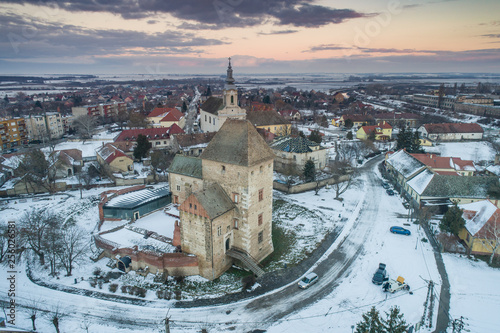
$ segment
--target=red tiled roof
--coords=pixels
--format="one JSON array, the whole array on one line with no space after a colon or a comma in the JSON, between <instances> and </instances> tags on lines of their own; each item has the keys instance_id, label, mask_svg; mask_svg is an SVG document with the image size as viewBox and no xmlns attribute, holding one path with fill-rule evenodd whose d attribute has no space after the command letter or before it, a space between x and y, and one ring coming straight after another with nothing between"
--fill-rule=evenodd
<instances>
[{"instance_id":1,"label":"red tiled roof","mask_svg":"<svg viewBox=\"0 0 500 333\"><path fill-rule=\"evenodd\" d=\"M139 134L145 135L148 139L163 138L168 139L171 134L175 134L184 133L184 131L178 126L175 124L170 127L157 127L153 128L137 129L125 130L120 133L114 140L115 142L124 141L136 141Z\"/></svg>"},{"instance_id":2,"label":"red tiled roof","mask_svg":"<svg viewBox=\"0 0 500 333\"><path fill-rule=\"evenodd\" d=\"M438 134L443 133L484 133L483 129L479 124L475 123L442 123L438 124L425 124L424 127L428 133Z\"/></svg>"},{"instance_id":3,"label":"red tiled roof","mask_svg":"<svg viewBox=\"0 0 500 333\"><path fill-rule=\"evenodd\" d=\"M179 121L183 116L184 118L184 114L176 109L173 109L167 113L164 118L161 119L161 121Z\"/></svg>"},{"instance_id":4,"label":"red tiled roof","mask_svg":"<svg viewBox=\"0 0 500 333\"><path fill-rule=\"evenodd\" d=\"M131 160L132 159L128 156L122 151L113 145L108 143L102 147L97 151L100 156L109 164L117 158L122 157L124 157Z\"/></svg>"},{"instance_id":5,"label":"red tiled roof","mask_svg":"<svg viewBox=\"0 0 500 333\"><path fill-rule=\"evenodd\" d=\"M170 108L164 107L166 108L157 107L151 111L148 115L147 117L158 117L164 115L169 112L173 110L179 111L178 110L174 108Z\"/></svg>"}]
</instances>

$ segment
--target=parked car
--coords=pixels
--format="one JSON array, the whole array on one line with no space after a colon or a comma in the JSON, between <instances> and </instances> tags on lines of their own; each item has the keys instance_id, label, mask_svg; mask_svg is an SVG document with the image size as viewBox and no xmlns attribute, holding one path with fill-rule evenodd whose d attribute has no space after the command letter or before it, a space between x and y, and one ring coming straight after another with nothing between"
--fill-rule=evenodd
<instances>
[{"instance_id":1,"label":"parked car","mask_svg":"<svg viewBox=\"0 0 500 333\"><path fill-rule=\"evenodd\" d=\"M389 277L386 270L386 264L380 263L379 262L379 267L375 273L374 274L371 282L377 285L381 285L383 282L388 281Z\"/></svg>"},{"instance_id":2,"label":"parked car","mask_svg":"<svg viewBox=\"0 0 500 333\"><path fill-rule=\"evenodd\" d=\"M390 187L390 185L388 183L384 182L383 181L382 186L384 189L389 189Z\"/></svg>"},{"instance_id":3,"label":"parked car","mask_svg":"<svg viewBox=\"0 0 500 333\"><path fill-rule=\"evenodd\" d=\"M305 289L312 285L312 284L316 283L318 279L318 275L316 273L312 272L304 276L298 284L299 288Z\"/></svg>"},{"instance_id":4,"label":"parked car","mask_svg":"<svg viewBox=\"0 0 500 333\"><path fill-rule=\"evenodd\" d=\"M393 196L395 195L395 192L391 189L387 189L386 191L388 195Z\"/></svg>"},{"instance_id":5,"label":"parked car","mask_svg":"<svg viewBox=\"0 0 500 333\"><path fill-rule=\"evenodd\" d=\"M407 209L411 208L410 207L410 204L409 203L405 201L404 203L403 201L403 206Z\"/></svg>"},{"instance_id":6,"label":"parked car","mask_svg":"<svg viewBox=\"0 0 500 333\"><path fill-rule=\"evenodd\" d=\"M410 230L406 229L402 227L397 226L393 226L390 228L390 232L393 233L401 234L410 236L411 234Z\"/></svg>"}]
</instances>

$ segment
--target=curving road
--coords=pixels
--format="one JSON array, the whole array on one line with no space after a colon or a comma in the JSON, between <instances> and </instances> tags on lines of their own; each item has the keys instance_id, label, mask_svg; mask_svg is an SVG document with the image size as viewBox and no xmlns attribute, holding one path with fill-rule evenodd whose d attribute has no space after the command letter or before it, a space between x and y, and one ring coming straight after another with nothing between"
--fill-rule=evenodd
<instances>
[{"instance_id":1,"label":"curving road","mask_svg":"<svg viewBox=\"0 0 500 333\"><path fill-rule=\"evenodd\" d=\"M19 274L16 301L18 306L25 307L33 306L33 300L45 300L34 305L45 310L52 311L56 305L67 315L61 320L63 328L65 322L80 323L84 317L89 317L96 326L111 323L115 327L132 331L156 331L162 327L161 323L167 312L172 319L172 330L175 326L176 332L200 330L200 321L206 322L208 327L213 327L217 323L223 323L218 326L217 331L230 330L236 332L248 332L251 325L253 329L265 329L278 320L329 295L350 272L352 264L364 250L364 244L369 236L372 224L379 214L379 203L382 199L380 181L373 170L381 160L380 156L368 162L360 169L361 175L358 180L363 182L363 195L352 215L345 224L343 229L332 245L312 268L321 277L317 284L306 290L299 290L295 282L261 296L223 305L185 309L172 307L174 303L166 301L147 301L140 305L121 303L72 294L46 288L34 284L23 274ZM0 297L7 299L6 290L3 286L4 282L0 282ZM253 325L248 323L252 318L257 319Z\"/></svg>"}]
</instances>

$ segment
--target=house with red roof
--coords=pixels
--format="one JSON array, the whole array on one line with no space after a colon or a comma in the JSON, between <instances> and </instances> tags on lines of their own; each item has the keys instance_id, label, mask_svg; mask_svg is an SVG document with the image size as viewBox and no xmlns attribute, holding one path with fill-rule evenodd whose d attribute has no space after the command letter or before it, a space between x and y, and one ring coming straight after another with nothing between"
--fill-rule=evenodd
<instances>
[{"instance_id":1,"label":"house with red roof","mask_svg":"<svg viewBox=\"0 0 500 333\"><path fill-rule=\"evenodd\" d=\"M445 157L439 156L435 154L409 154L430 168L434 173L442 175L453 175L470 176L474 176L476 169L473 161L469 160L462 160L461 158L453 157Z\"/></svg>"},{"instance_id":2,"label":"house with red roof","mask_svg":"<svg viewBox=\"0 0 500 333\"><path fill-rule=\"evenodd\" d=\"M124 152L112 144L108 143L109 144L104 145L96 150L97 161L103 168L107 169L112 173L126 173L134 170L133 163L133 159L125 154Z\"/></svg>"},{"instance_id":3,"label":"house with red roof","mask_svg":"<svg viewBox=\"0 0 500 333\"><path fill-rule=\"evenodd\" d=\"M277 112L284 118L288 120L292 120L297 121L301 119L301 115L299 111L295 109L291 109L293 110L281 110Z\"/></svg>"},{"instance_id":4,"label":"house with red roof","mask_svg":"<svg viewBox=\"0 0 500 333\"><path fill-rule=\"evenodd\" d=\"M388 123L384 121L384 122L377 125L365 126L361 126L356 133L356 138L363 140L367 140L373 134L376 141L387 141L391 139L392 133L392 126Z\"/></svg>"},{"instance_id":5,"label":"house with red roof","mask_svg":"<svg viewBox=\"0 0 500 333\"><path fill-rule=\"evenodd\" d=\"M169 127L175 124L181 128L184 128L185 124L185 118L183 113L176 108L161 107L157 107L148 114L147 118L148 122L152 124L153 127Z\"/></svg>"},{"instance_id":6,"label":"house with red roof","mask_svg":"<svg viewBox=\"0 0 500 333\"><path fill-rule=\"evenodd\" d=\"M185 131L176 124L174 124L169 127L160 127L137 129L123 130L119 135L114 138L114 143L126 143L127 146L133 146L135 143L139 135L144 135L149 141L152 145L153 149L167 148L172 146L172 136L176 134L183 134Z\"/></svg>"},{"instance_id":7,"label":"house with red roof","mask_svg":"<svg viewBox=\"0 0 500 333\"><path fill-rule=\"evenodd\" d=\"M425 124L419 127L418 130L422 138L427 138L433 141L450 141L473 140L482 140L484 131L480 125L476 123L441 123L439 124Z\"/></svg>"}]
</instances>

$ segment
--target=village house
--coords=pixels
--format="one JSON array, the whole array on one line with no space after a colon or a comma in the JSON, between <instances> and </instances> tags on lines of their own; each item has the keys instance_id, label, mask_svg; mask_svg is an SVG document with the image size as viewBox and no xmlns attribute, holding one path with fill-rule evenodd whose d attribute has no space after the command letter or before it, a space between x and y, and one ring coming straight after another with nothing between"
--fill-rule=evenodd
<instances>
[{"instance_id":1,"label":"village house","mask_svg":"<svg viewBox=\"0 0 500 333\"><path fill-rule=\"evenodd\" d=\"M103 167L107 169L112 173L126 173L130 172L134 170L133 159L127 155L121 150L114 145L109 143L104 145L96 150L97 162Z\"/></svg>"},{"instance_id":2,"label":"village house","mask_svg":"<svg viewBox=\"0 0 500 333\"><path fill-rule=\"evenodd\" d=\"M389 141L392 137L392 126L385 121L377 125L365 126L361 126L356 133L356 138L362 140L367 140L372 136L377 141Z\"/></svg>"},{"instance_id":3,"label":"village house","mask_svg":"<svg viewBox=\"0 0 500 333\"><path fill-rule=\"evenodd\" d=\"M421 116L412 113L392 112L388 112L386 113L379 113L373 115L374 120L378 123L386 122L390 124L393 128L405 127L416 128L420 124L421 120Z\"/></svg>"},{"instance_id":4,"label":"village house","mask_svg":"<svg viewBox=\"0 0 500 333\"><path fill-rule=\"evenodd\" d=\"M177 126L184 129L186 119L183 113L176 108L157 107L149 113L147 117L147 121L154 127L164 127L168 128L175 124Z\"/></svg>"},{"instance_id":5,"label":"village house","mask_svg":"<svg viewBox=\"0 0 500 333\"><path fill-rule=\"evenodd\" d=\"M262 129L267 131L277 136L285 136L291 134L291 123L275 111L264 111L256 110L254 111L249 111L247 114L247 119L258 129Z\"/></svg>"},{"instance_id":6,"label":"village house","mask_svg":"<svg viewBox=\"0 0 500 333\"><path fill-rule=\"evenodd\" d=\"M419 127L418 130L422 138L427 138L433 141L450 141L473 140L482 140L484 131L480 125L476 123L442 123L440 124L425 124Z\"/></svg>"},{"instance_id":7,"label":"village house","mask_svg":"<svg viewBox=\"0 0 500 333\"><path fill-rule=\"evenodd\" d=\"M480 200L482 201L459 205L459 208L464 210L462 216L465 221L465 227L459 232L458 236L466 245L470 254L477 255L491 255L496 247L495 254L500 254L500 247L497 243L500 239L500 210L498 207L498 201L496 204L489 200Z\"/></svg>"},{"instance_id":8,"label":"village house","mask_svg":"<svg viewBox=\"0 0 500 333\"><path fill-rule=\"evenodd\" d=\"M72 107L72 115L75 117L83 116L84 115L88 115L92 117L101 117L106 120L106 119L110 120L121 112L126 112L127 108L126 103L122 102L115 102L113 103L106 103L91 105Z\"/></svg>"},{"instance_id":9,"label":"village house","mask_svg":"<svg viewBox=\"0 0 500 333\"><path fill-rule=\"evenodd\" d=\"M49 160L53 163L49 168L54 169L55 177L56 179L60 179L73 176L80 171L83 166L82 154L81 150L77 149L69 149L65 150L55 151L50 155Z\"/></svg>"},{"instance_id":10,"label":"village house","mask_svg":"<svg viewBox=\"0 0 500 333\"><path fill-rule=\"evenodd\" d=\"M301 115L299 111L295 109L291 109L293 110L281 110L277 112L284 118L284 119L292 121L298 121L301 119Z\"/></svg>"},{"instance_id":11,"label":"village house","mask_svg":"<svg viewBox=\"0 0 500 333\"><path fill-rule=\"evenodd\" d=\"M148 140L151 144L153 149L161 149L168 148L172 147L172 143L173 135L177 134L181 134L185 132L176 124L174 124L169 127L162 127L150 128L138 129L124 130L113 139L115 143L119 142L128 143L132 146L134 146L136 142L139 135L144 135Z\"/></svg>"},{"instance_id":12,"label":"village house","mask_svg":"<svg viewBox=\"0 0 500 333\"><path fill-rule=\"evenodd\" d=\"M207 133L178 134L173 136L172 142L173 150L181 153L187 156L192 156L199 157L203 151L214 136L216 132L209 132Z\"/></svg>"},{"instance_id":13,"label":"village house","mask_svg":"<svg viewBox=\"0 0 500 333\"><path fill-rule=\"evenodd\" d=\"M239 119L227 119L199 158L176 155L169 170L169 179L173 202L179 202L181 242L182 251L197 255L200 275L212 281L228 269L237 260L258 275L263 273L257 264L273 252L272 235L272 208L273 166L274 154L256 130L248 121Z\"/></svg>"},{"instance_id":14,"label":"village house","mask_svg":"<svg viewBox=\"0 0 500 333\"><path fill-rule=\"evenodd\" d=\"M359 114L349 114L347 115L342 115L339 120L338 122L338 126L345 126L345 123L347 119L351 120L353 124L353 128L358 128L362 126L369 125L374 123L374 119L373 116L369 115Z\"/></svg>"},{"instance_id":15,"label":"village house","mask_svg":"<svg viewBox=\"0 0 500 333\"><path fill-rule=\"evenodd\" d=\"M230 58L227 72L227 76L222 98L214 97L213 96L207 99L200 107L200 127L203 132L217 132L228 118L239 119L246 119L246 110L240 107L238 101L238 92L234 83L233 72L231 65Z\"/></svg>"},{"instance_id":16,"label":"village house","mask_svg":"<svg viewBox=\"0 0 500 333\"><path fill-rule=\"evenodd\" d=\"M270 146L275 154L275 162L274 166L276 171L281 172L290 170L296 173L301 173L304 168L306 162L309 160L313 161L317 170L323 170L327 165L328 155L328 151L319 144L303 137L292 137L289 136L276 139Z\"/></svg>"}]
</instances>

